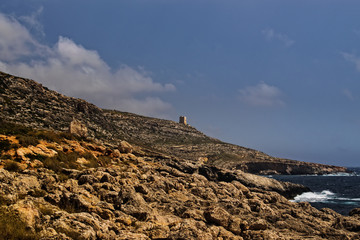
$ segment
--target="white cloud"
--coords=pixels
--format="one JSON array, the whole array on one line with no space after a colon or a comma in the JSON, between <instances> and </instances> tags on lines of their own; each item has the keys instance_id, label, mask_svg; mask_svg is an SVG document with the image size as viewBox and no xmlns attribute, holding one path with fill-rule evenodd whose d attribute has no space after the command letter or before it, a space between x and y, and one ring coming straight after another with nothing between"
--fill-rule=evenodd
<instances>
[{"instance_id":1,"label":"white cloud","mask_svg":"<svg viewBox=\"0 0 360 240\"><path fill-rule=\"evenodd\" d=\"M343 57L346 60L354 64L355 64L356 69L359 71L360 71L360 58L354 54L352 54L344 52L340 52L340 53Z\"/></svg>"},{"instance_id":2,"label":"white cloud","mask_svg":"<svg viewBox=\"0 0 360 240\"><path fill-rule=\"evenodd\" d=\"M292 46L295 42L295 41L291 39L285 34L275 32L273 29L265 29L260 32L265 36L265 37L268 41L275 40L277 40L281 42L287 47L288 47Z\"/></svg>"},{"instance_id":3,"label":"white cloud","mask_svg":"<svg viewBox=\"0 0 360 240\"><path fill-rule=\"evenodd\" d=\"M154 81L146 71L141 68L133 68L127 65L123 65L117 69L111 69L105 61L103 61L98 52L88 49L66 37L59 37L58 41L55 45L51 47L38 43L25 27L19 23L16 19L0 14L0 70L17 75L33 79L42 83L46 86L67 95L77 97L83 98L100 106L101 107L115 109L153 116L162 116L172 108L170 104L151 95L175 90L175 86L171 84L162 84Z\"/></svg>"},{"instance_id":4,"label":"white cloud","mask_svg":"<svg viewBox=\"0 0 360 240\"><path fill-rule=\"evenodd\" d=\"M263 82L260 83L254 86L249 86L239 90L240 96L240 100L245 103L252 106L272 107L277 106L284 106L285 104L281 99L282 93L277 87L273 86L271 86Z\"/></svg>"},{"instance_id":5,"label":"white cloud","mask_svg":"<svg viewBox=\"0 0 360 240\"><path fill-rule=\"evenodd\" d=\"M6 16L0 13L0 60L5 61L13 61L31 55L35 51L46 51L46 47L38 43L31 35L28 30L15 19L11 17Z\"/></svg>"},{"instance_id":6,"label":"white cloud","mask_svg":"<svg viewBox=\"0 0 360 240\"><path fill-rule=\"evenodd\" d=\"M27 16L23 16L19 17L19 19L22 23L23 22L28 25L31 29L35 30L35 32L40 34L40 35L44 36L45 34L43 30L43 25L38 21L38 17L42 14L43 10L43 7L39 7L37 11L33 12L31 15Z\"/></svg>"}]
</instances>

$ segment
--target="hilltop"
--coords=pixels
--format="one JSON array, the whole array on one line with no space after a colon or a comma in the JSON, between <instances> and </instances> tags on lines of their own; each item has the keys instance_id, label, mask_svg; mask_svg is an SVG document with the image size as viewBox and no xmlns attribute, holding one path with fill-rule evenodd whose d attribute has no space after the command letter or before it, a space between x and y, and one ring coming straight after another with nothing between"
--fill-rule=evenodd
<instances>
[{"instance_id":1,"label":"hilltop","mask_svg":"<svg viewBox=\"0 0 360 240\"><path fill-rule=\"evenodd\" d=\"M189 125L180 124L172 121L141 116L135 114L102 109L92 104L80 99L68 97L51 90L32 80L21 78L0 72L0 117L4 120L36 128L63 131L67 131L71 121L75 119L83 123L87 127L89 136L110 144L115 144L120 140L125 140L133 144L161 153L175 156L183 160L205 161L207 165L223 167L229 169L237 169L256 174L320 174L346 171L345 168L320 164L310 163L273 157L259 151L227 143L207 136Z\"/></svg>"}]
</instances>

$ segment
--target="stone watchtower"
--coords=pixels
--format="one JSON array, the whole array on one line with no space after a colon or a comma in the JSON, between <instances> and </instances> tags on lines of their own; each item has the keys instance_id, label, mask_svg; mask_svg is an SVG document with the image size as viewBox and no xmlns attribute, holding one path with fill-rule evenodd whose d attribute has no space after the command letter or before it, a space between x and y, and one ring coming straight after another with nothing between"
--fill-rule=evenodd
<instances>
[{"instance_id":1,"label":"stone watchtower","mask_svg":"<svg viewBox=\"0 0 360 240\"><path fill-rule=\"evenodd\" d=\"M179 123L186 125L187 125L187 121L185 116L180 116L179 119Z\"/></svg>"}]
</instances>

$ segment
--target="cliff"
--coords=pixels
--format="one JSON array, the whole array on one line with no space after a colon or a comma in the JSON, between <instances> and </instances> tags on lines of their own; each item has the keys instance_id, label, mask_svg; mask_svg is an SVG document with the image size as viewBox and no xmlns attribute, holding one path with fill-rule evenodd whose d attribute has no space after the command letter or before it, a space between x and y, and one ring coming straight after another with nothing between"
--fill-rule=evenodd
<instances>
[{"instance_id":1,"label":"cliff","mask_svg":"<svg viewBox=\"0 0 360 240\"><path fill-rule=\"evenodd\" d=\"M116 144L120 139L163 154L172 155L184 160L205 161L208 166L216 166L228 169L236 169L255 174L320 174L346 171L346 168L297 161L272 157L259 151L222 142L216 139L207 136L188 125L181 124L171 121L141 116L129 113L101 109L81 99L71 98L50 90L32 80L17 77L0 72L0 118L12 122L18 123L37 128L61 131L67 131L71 121L76 118L86 126L89 136L110 144Z\"/></svg>"}]
</instances>

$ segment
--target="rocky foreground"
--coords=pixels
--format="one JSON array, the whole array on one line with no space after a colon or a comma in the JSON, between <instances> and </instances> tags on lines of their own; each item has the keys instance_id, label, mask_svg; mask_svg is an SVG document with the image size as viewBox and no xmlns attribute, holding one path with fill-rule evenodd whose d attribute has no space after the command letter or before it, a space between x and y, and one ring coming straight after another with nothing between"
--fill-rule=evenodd
<instances>
[{"instance_id":1,"label":"rocky foreground","mask_svg":"<svg viewBox=\"0 0 360 240\"><path fill-rule=\"evenodd\" d=\"M305 203L293 203L286 198L308 190L303 186L290 183L285 183L235 170L228 170L208 166L200 161L184 161L177 158L130 145L123 141L116 145L109 145L63 133L25 128L1 121L0 134L1 159L0 164L0 239L165 239L277 239L360 239L360 211L353 211L353 216L343 216L329 209L318 210Z\"/></svg>"},{"instance_id":2,"label":"rocky foreground","mask_svg":"<svg viewBox=\"0 0 360 240\"><path fill-rule=\"evenodd\" d=\"M345 172L347 168L291 160L273 157L256 150L221 142L220 140L209 137L189 125L181 124L171 121L141 116L134 114L101 109L81 99L71 98L50 90L35 81L14 76L0 72L0 118L36 128L67 131L70 123L74 119L81 121L88 130L88 135L93 138L114 144L122 140L147 148L154 149L158 152L187 160L201 161L206 160L207 166L218 166L228 169L239 169L249 173L260 174L324 174L338 172Z\"/></svg>"}]
</instances>

